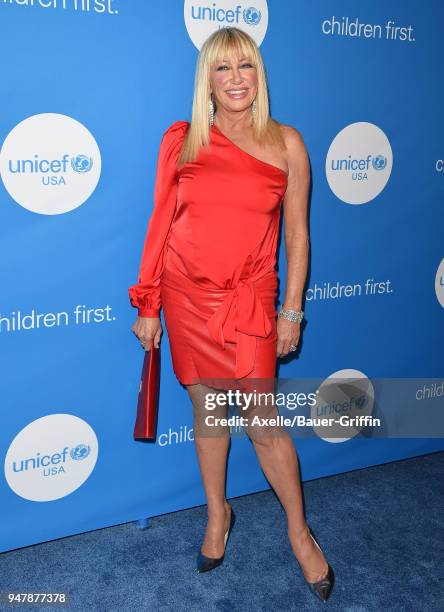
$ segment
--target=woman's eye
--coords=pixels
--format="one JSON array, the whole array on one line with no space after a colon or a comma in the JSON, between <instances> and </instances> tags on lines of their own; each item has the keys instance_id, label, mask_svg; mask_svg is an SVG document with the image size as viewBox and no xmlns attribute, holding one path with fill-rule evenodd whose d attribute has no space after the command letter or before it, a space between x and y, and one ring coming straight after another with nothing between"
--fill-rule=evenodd
<instances>
[{"instance_id":1,"label":"woman's eye","mask_svg":"<svg viewBox=\"0 0 444 612\"><path fill-rule=\"evenodd\" d=\"M229 70L230 68L226 65L221 65L215 70L220 71L225 70ZM247 62L240 65L241 68L252 68L252 64L248 62Z\"/></svg>"}]
</instances>

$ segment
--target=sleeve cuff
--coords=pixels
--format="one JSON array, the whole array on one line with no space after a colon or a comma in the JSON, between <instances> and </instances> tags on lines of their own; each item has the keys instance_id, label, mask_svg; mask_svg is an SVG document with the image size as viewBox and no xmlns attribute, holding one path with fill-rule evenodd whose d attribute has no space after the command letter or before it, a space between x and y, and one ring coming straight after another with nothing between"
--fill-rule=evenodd
<instances>
[{"instance_id":1,"label":"sleeve cuff","mask_svg":"<svg viewBox=\"0 0 444 612\"><path fill-rule=\"evenodd\" d=\"M138 309L138 316L141 317L151 317L160 318L159 313L160 313L160 309Z\"/></svg>"}]
</instances>

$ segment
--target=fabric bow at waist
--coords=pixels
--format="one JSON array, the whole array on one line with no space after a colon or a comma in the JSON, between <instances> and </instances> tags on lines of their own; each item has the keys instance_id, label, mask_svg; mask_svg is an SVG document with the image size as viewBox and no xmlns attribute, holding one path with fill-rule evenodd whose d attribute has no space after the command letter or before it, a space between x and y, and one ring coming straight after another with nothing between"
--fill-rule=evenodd
<instances>
[{"instance_id":1,"label":"fabric bow at waist","mask_svg":"<svg viewBox=\"0 0 444 612\"><path fill-rule=\"evenodd\" d=\"M217 343L224 349L226 341L237 342L235 378L241 378L248 375L254 368L256 349L257 337L267 337L272 330L272 325L265 311L255 283L260 277L249 277L251 278L240 279L236 287L232 289L227 289L227 294L222 303L206 322L212 336ZM259 276L264 278L264 272Z\"/></svg>"}]
</instances>

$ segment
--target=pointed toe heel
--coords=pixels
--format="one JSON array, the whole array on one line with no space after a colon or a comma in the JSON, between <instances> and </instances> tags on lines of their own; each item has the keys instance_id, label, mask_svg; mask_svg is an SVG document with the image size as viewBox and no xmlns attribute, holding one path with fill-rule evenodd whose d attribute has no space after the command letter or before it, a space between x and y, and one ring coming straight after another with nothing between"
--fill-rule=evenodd
<instances>
[{"instance_id":1,"label":"pointed toe heel","mask_svg":"<svg viewBox=\"0 0 444 612\"><path fill-rule=\"evenodd\" d=\"M314 583L312 583L306 580L306 582L311 592L317 597L324 603L326 603L332 591L334 583L334 573L329 563L328 565L328 570L326 576L320 580Z\"/></svg>"},{"instance_id":2,"label":"pointed toe heel","mask_svg":"<svg viewBox=\"0 0 444 612\"><path fill-rule=\"evenodd\" d=\"M326 603L333 589L334 581L335 578L333 570L329 563L327 562L328 567L326 575L321 579L315 582L310 582L304 577L306 583L310 591L319 599L324 603ZM310 530L310 536L318 549L322 552L321 548L311 532Z\"/></svg>"},{"instance_id":3,"label":"pointed toe heel","mask_svg":"<svg viewBox=\"0 0 444 612\"><path fill-rule=\"evenodd\" d=\"M231 507L230 523L229 527L226 532L224 536L224 552L222 556L215 558L205 556L199 549L197 556L197 572L200 573L206 572L212 570L221 565L224 559L225 555L225 550L228 538L231 531L234 525L235 521L235 514L233 509Z\"/></svg>"}]
</instances>

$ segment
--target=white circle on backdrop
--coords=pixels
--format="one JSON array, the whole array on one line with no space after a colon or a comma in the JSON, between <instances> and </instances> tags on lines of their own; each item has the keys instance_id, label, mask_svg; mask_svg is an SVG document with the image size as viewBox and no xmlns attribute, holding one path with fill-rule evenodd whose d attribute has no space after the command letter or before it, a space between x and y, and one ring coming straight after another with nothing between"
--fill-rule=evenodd
<instances>
[{"instance_id":1,"label":"white circle on backdrop","mask_svg":"<svg viewBox=\"0 0 444 612\"><path fill-rule=\"evenodd\" d=\"M435 280L435 289L437 298L442 307L444 307L444 257L440 263L437 270Z\"/></svg>"},{"instance_id":2,"label":"white circle on backdrop","mask_svg":"<svg viewBox=\"0 0 444 612\"><path fill-rule=\"evenodd\" d=\"M248 0L244 3L237 0L184 0L184 20L189 36L196 48L200 50L203 44L210 34L223 27L234 26L248 33L255 41L258 47L263 42L268 26L268 6L266 0Z\"/></svg>"},{"instance_id":3,"label":"white circle on backdrop","mask_svg":"<svg viewBox=\"0 0 444 612\"><path fill-rule=\"evenodd\" d=\"M388 181L391 173L393 162L393 155L389 140L383 131L376 125L366 122L357 122L347 126L338 133L333 140L327 153L325 168L327 181L334 194L341 200L348 204L363 204L372 200L383 191Z\"/></svg>"},{"instance_id":4,"label":"white circle on backdrop","mask_svg":"<svg viewBox=\"0 0 444 612\"><path fill-rule=\"evenodd\" d=\"M19 432L10 445L5 457L4 470L7 483L16 494L28 500L46 502L62 498L76 490L88 479L96 464L98 453L98 442L95 432L88 423L76 416L69 414L52 414L40 418L30 423Z\"/></svg>"},{"instance_id":5,"label":"white circle on backdrop","mask_svg":"<svg viewBox=\"0 0 444 612\"><path fill-rule=\"evenodd\" d=\"M62 214L71 211L84 203L96 189L101 173L101 161L100 150L94 137L84 125L71 117L55 113L43 113L28 117L15 126L6 137L0 152L0 174L6 189L12 198L20 205L30 211L41 214L50 215Z\"/></svg>"},{"instance_id":6,"label":"white circle on backdrop","mask_svg":"<svg viewBox=\"0 0 444 612\"><path fill-rule=\"evenodd\" d=\"M371 416L374 408L374 389L373 385L366 375L360 371L353 369L344 369L333 373L322 382L318 389L316 402L311 408L311 418L315 419L326 418L338 419L342 416L350 417ZM353 438L361 432L363 428L356 420L357 425L348 425L336 424L325 426L318 426L312 427L317 436L327 442L336 443L341 443Z\"/></svg>"}]
</instances>

